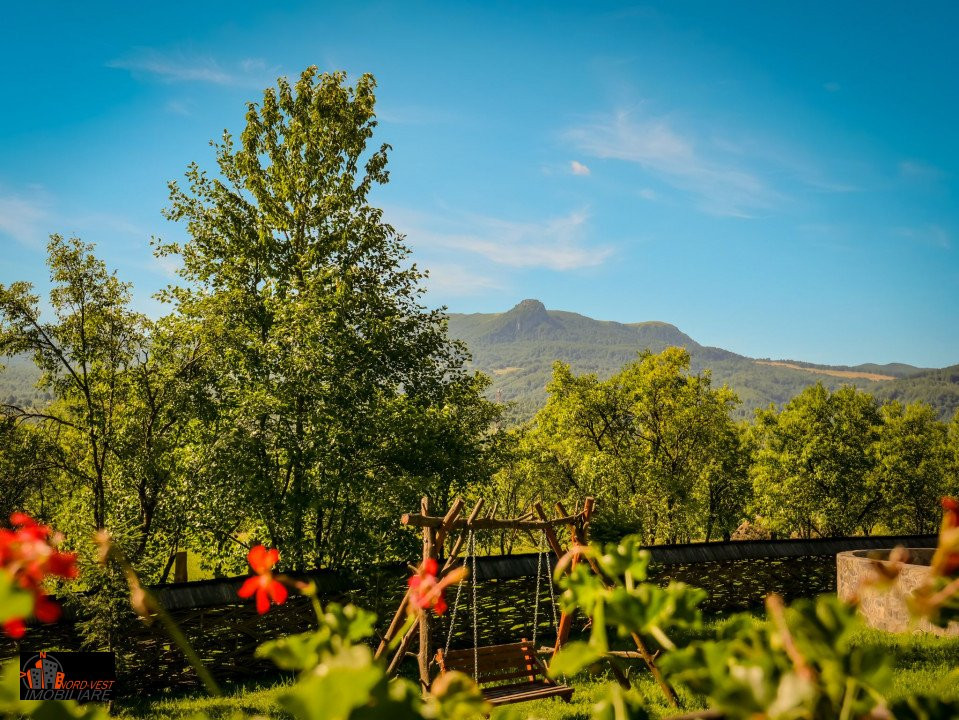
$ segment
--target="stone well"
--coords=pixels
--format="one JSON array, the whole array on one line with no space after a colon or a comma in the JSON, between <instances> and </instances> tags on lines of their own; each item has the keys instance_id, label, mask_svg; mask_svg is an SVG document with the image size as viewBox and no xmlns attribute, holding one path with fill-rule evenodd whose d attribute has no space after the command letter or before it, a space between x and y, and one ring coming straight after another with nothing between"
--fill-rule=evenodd
<instances>
[{"instance_id":1,"label":"stone well","mask_svg":"<svg viewBox=\"0 0 959 720\"><path fill-rule=\"evenodd\" d=\"M931 558L934 551L930 548L909 548L911 562L904 565L900 574L890 589L881 591L874 588L867 588L861 595L860 610L869 626L891 632L918 631L930 632L941 635L959 635L959 623L953 622L945 629L935 627L925 620L921 620L916 624L912 623L906 604L906 598L928 577ZM887 559L890 551L857 550L837 553L837 593L840 599L848 600L857 592L863 580L872 576L874 561Z\"/></svg>"}]
</instances>

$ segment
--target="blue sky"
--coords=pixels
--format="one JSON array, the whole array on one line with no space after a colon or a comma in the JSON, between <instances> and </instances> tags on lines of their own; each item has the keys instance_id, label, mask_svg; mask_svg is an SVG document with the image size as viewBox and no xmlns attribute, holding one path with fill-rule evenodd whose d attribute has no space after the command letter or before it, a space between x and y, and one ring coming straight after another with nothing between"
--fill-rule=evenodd
<instances>
[{"instance_id":1,"label":"blue sky","mask_svg":"<svg viewBox=\"0 0 959 720\"><path fill-rule=\"evenodd\" d=\"M373 198L407 239L417 263L431 271L427 302L458 312L501 312L526 297L602 319L671 321L698 341L753 356L840 363L901 361L930 367L959 363L959 213L957 209L959 64L954 35L959 13L955 3L693 3L288 3L155 3L132 11L130 3L20 3L7 7L0 35L0 64L5 100L0 119L0 283L25 278L45 289L44 242L50 232L82 235L135 289L137 307L153 314L163 311L151 294L172 280L171 267L152 258L149 237L180 238L185 230L162 220L167 181L181 177L190 160L214 168L209 142L227 128L240 131L245 108L277 75L297 75L306 65L377 76L380 141L391 143L391 182Z\"/></svg>"}]
</instances>

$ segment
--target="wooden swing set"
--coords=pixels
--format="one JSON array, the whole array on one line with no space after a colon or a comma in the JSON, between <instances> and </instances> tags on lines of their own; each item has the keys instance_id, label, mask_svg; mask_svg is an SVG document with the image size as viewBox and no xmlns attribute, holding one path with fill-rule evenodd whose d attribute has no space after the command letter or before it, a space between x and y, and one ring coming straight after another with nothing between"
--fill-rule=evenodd
<instances>
[{"instance_id":1,"label":"wooden swing set","mask_svg":"<svg viewBox=\"0 0 959 720\"><path fill-rule=\"evenodd\" d=\"M589 527L595 503L593 498L587 496L580 511L571 515L561 503L556 504L556 517L550 518L540 502L535 503L533 511L515 519L497 518L495 504L485 516L481 516L485 502L480 498L467 518L461 517L465 502L458 498L443 516L430 516L428 498L423 497L420 514L404 514L400 520L403 525L422 528L423 541L422 564L433 558L439 562L438 580L457 566L460 553L465 550L465 564L470 573L473 595L473 649L449 650L461 591L467 579L458 585L445 648L436 651L435 660L441 674L455 669L472 676L492 706L556 696L568 702L574 688L551 680L540 655L553 655L568 641L573 619L572 614L563 612L556 623L556 639L553 647L536 648L540 580L545 549L541 541L537 572L532 639L499 645L479 646L478 641L476 590L476 532L483 530L514 530L532 534L539 532L557 561L567 553L560 543L557 528L568 528L570 551L588 543ZM417 613L415 622L407 627L388 666L388 674L393 675L410 652L414 638L419 637L417 657L421 687L426 692L432 683L431 615L427 612ZM654 657L638 634L632 634L638 652L617 652L610 655L644 660L671 704L676 705L676 696L657 668ZM411 594L407 591L376 651L376 658L381 657L404 628ZM609 658L611 670L619 683L628 689L630 683L613 658ZM554 604L552 577L553 564L547 556L546 578ZM582 556L574 552L566 571L571 572ZM447 541L458 530L457 535L444 558L443 553ZM587 557L593 571L602 576L592 559Z\"/></svg>"}]
</instances>

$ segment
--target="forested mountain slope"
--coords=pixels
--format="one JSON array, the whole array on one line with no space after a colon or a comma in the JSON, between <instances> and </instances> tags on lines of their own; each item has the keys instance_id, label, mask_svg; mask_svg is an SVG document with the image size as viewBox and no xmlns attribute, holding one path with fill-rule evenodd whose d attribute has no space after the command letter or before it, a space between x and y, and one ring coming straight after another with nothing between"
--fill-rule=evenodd
<instances>
[{"instance_id":1,"label":"forested mountain slope","mask_svg":"<svg viewBox=\"0 0 959 720\"><path fill-rule=\"evenodd\" d=\"M570 363L576 372L592 372L606 378L646 348L655 353L670 345L683 346L691 353L693 371L711 370L715 384L728 383L743 400L737 414L750 418L756 408L786 402L805 387L820 381L831 389L850 383L884 398L922 399L934 405L943 417L950 417L959 404L959 369L927 370L902 364L847 366L825 366L797 361L756 360L719 348L703 346L672 325L664 322L621 323L595 320L576 313L548 310L538 300L525 300L506 312L487 314L450 314L449 334L466 342L473 354L475 367L493 377L492 396L515 404L513 419L527 419L543 404L553 361L560 360Z\"/></svg>"},{"instance_id":2,"label":"forested mountain slope","mask_svg":"<svg viewBox=\"0 0 959 720\"><path fill-rule=\"evenodd\" d=\"M854 384L884 401L897 400L906 403L922 400L937 409L942 420L951 418L959 408L959 365L938 369L925 369L899 363L850 366L823 366L796 360L776 361L750 358L719 348L703 346L669 323L652 321L627 324L597 320L571 312L547 310L538 300L525 300L506 312L487 314L449 314L449 334L466 342L473 354L474 367L492 376L491 396L515 404L512 419L528 419L542 405L553 362L558 359L571 364L576 372L592 372L604 377L613 374L645 348L655 353L671 345L684 347L691 352L693 371L712 370L714 384L728 383L743 400L737 415L751 418L755 408L784 403L805 387L820 381L832 390L843 384ZM5 370L0 371L0 402L24 405L44 405L50 395L38 392L34 386L39 374L28 355L4 359Z\"/></svg>"}]
</instances>

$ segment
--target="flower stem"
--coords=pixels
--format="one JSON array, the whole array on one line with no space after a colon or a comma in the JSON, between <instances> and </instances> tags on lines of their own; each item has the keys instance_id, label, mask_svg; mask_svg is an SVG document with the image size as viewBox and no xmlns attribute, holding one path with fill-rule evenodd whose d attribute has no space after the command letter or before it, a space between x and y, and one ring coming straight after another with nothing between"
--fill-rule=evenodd
<instances>
[{"instance_id":1,"label":"flower stem","mask_svg":"<svg viewBox=\"0 0 959 720\"><path fill-rule=\"evenodd\" d=\"M135 570L123 552L116 545L105 531L101 531L96 539L101 548L101 557L104 562L111 557L123 569L131 594L131 603L135 611L147 621L151 620L151 614L155 615L160 621L167 633L184 654L204 684L209 694L213 696L223 696L222 691L182 631L153 593L143 586Z\"/></svg>"}]
</instances>

